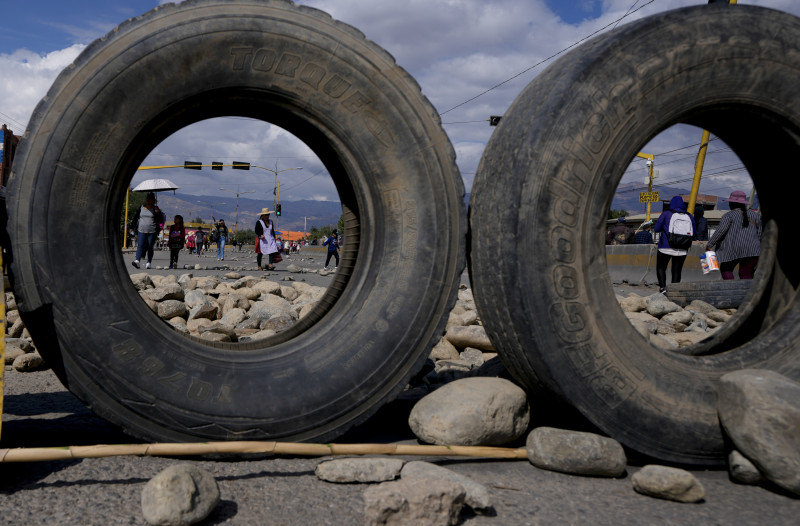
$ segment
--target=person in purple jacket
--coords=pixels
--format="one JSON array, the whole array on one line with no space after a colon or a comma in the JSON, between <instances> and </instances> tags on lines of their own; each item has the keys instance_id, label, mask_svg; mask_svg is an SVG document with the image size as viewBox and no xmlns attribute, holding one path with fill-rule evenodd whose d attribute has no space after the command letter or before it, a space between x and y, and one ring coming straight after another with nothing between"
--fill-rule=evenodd
<instances>
[{"instance_id":1,"label":"person in purple jacket","mask_svg":"<svg viewBox=\"0 0 800 526\"><path fill-rule=\"evenodd\" d=\"M656 272L660 293L666 293L666 269L671 259L672 261L671 274L673 283L679 283L681 279L681 272L689 249L671 247L668 239L671 225L675 234L677 226L682 224L686 225L680 233L686 235L692 236L696 230L695 218L686 212L687 208L681 196L674 196L670 202L669 210L663 212L659 217L653 229L654 233L661 233L660 239L657 248ZM685 232L689 227L691 231Z\"/></svg>"}]
</instances>

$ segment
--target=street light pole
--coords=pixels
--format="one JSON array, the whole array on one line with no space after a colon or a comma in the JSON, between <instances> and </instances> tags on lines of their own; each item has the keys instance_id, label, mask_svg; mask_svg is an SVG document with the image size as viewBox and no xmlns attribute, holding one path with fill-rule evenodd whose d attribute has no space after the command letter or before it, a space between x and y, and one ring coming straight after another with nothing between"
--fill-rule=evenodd
<instances>
[{"instance_id":1,"label":"street light pole","mask_svg":"<svg viewBox=\"0 0 800 526\"><path fill-rule=\"evenodd\" d=\"M281 170L277 170L278 166L276 161L275 170L268 168L264 167L255 165L251 165L252 167L259 168L264 170L269 171L275 174L275 185L273 190L274 202L274 209L279 201L279 189L278 174L282 172L293 170L302 170L302 167L294 167ZM276 215L275 226L277 229L278 223L277 216Z\"/></svg>"},{"instance_id":2,"label":"street light pole","mask_svg":"<svg viewBox=\"0 0 800 526\"><path fill-rule=\"evenodd\" d=\"M234 229L234 237L238 233L238 229L239 207L239 196L244 194L251 193L255 193L255 190L251 191L242 192L238 192L238 184L236 192L223 188L219 189L225 191L232 193L236 195L236 217Z\"/></svg>"},{"instance_id":3,"label":"street light pole","mask_svg":"<svg viewBox=\"0 0 800 526\"><path fill-rule=\"evenodd\" d=\"M198 200L197 202L200 203L204 204L210 207L211 211L211 220L210 222L213 226L213 218L214 216L213 211L214 205L210 203L203 201Z\"/></svg>"}]
</instances>

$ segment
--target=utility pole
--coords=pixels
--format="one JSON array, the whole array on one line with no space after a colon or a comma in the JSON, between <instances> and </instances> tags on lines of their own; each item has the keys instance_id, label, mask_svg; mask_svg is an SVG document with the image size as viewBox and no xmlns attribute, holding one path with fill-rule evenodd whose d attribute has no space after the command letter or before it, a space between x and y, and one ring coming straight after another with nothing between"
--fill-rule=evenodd
<instances>
[{"instance_id":1,"label":"utility pole","mask_svg":"<svg viewBox=\"0 0 800 526\"><path fill-rule=\"evenodd\" d=\"M237 184L237 191L235 192L231 190L223 188L219 189L236 195L236 216L234 230L234 237L238 232L239 205L239 196L244 194L251 193L255 193L256 190L243 192L239 192L239 187Z\"/></svg>"}]
</instances>

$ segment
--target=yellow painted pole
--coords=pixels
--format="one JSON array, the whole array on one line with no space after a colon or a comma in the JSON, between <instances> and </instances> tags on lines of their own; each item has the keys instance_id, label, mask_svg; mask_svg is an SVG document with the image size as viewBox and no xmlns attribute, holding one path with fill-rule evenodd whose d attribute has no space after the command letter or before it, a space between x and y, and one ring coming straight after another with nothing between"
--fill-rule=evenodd
<instances>
[{"instance_id":1,"label":"yellow painted pole","mask_svg":"<svg viewBox=\"0 0 800 526\"><path fill-rule=\"evenodd\" d=\"M129 205L130 189L130 185L127 190L126 197L125 217L123 226L124 232L123 248L127 248L128 230L128 223Z\"/></svg>"},{"instance_id":2,"label":"yellow painted pole","mask_svg":"<svg viewBox=\"0 0 800 526\"><path fill-rule=\"evenodd\" d=\"M709 130L703 130L703 132L697 157L694 177L687 210L689 213L693 214L700 183L702 173L708 145L710 134Z\"/></svg>"}]
</instances>

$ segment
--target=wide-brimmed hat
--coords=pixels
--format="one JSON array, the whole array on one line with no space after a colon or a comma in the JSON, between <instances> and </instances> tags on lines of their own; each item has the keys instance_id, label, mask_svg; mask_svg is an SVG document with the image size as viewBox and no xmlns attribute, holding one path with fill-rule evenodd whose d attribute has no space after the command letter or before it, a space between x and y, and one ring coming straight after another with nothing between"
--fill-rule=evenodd
<instances>
[{"instance_id":1,"label":"wide-brimmed hat","mask_svg":"<svg viewBox=\"0 0 800 526\"><path fill-rule=\"evenodd\" d=\"M266 215L274 213L274 211L269 211L271 210L267 207L264 207L259 214L260 215Z\"/></svg>"},{"instance_id":2,"label":"wide-brimmed hat","mask_svg":"<svg viewBox=\"0 0 800 526\"><path fill-rule=\"evenodd\" d=\"M724 201L737 203L744 204L749 204L746 195L743 191L737 190L738 191L733 191L728 199L724 199Z\"/></svg>"}]
</instances>

